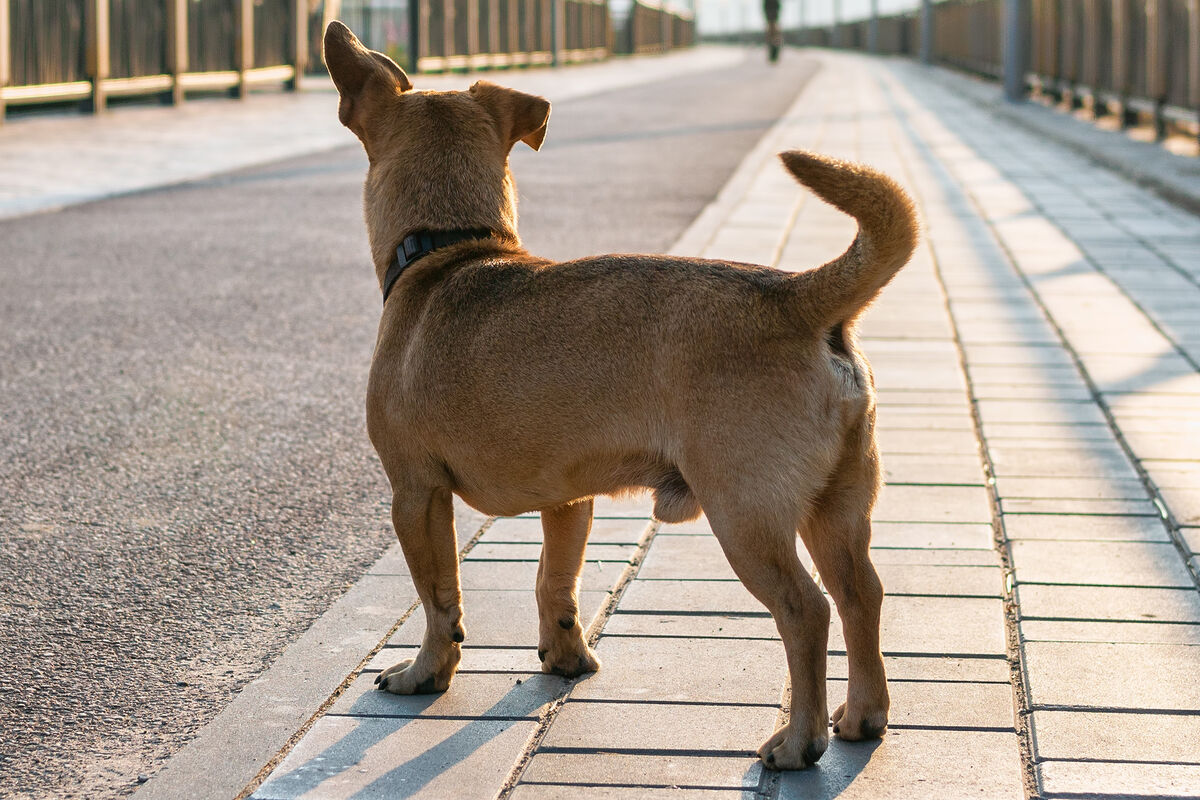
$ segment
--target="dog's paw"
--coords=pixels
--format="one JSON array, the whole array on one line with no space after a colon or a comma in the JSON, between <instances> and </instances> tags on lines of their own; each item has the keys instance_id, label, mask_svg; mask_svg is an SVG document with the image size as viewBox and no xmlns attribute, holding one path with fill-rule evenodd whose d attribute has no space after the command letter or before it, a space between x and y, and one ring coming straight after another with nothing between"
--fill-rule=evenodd
<instances>
[{"instance_id":1,"label":"dog's paw","mask_svg":"<svg viewBox=\"0 0 1200 800\"><path fill-rule=\"evenodd\" d=\"M435 674L417 667L415 659L406 659L380 672L374 681L379 690L402 695L439 693L448 690L454 671L448 671L441 675Z\"/></svg>"},{"instance_id":2,"label":"dog's paw","mask_svg":"<svg viewBox=\"0 0 1200 800\"><path fill-rule=\"evenodd\" d=\"M833 725L833 733L845 741L857 741L882 737L886 730L887 722L887 710L867 711L848 711L849 703L844 703L836 709L831 718Z\"/></svg>"},{"instance_id":3,"label":"dog's paw","mask_svg":"<svg viewBox=\"0 0 1200 800\"><path fill-rule=\"evenodd\" d=\"M590 647L581 638L568 643L559 644L548 648L539 648L538 655L542 663L542 672L559 675L566 678L574 678L587 673L598 671L601 665L600 661Z\"/></svg>"},{"instance_id":4,"label":"dog's paw","mask_svg":"<svg viewBox=\"0 0 1200 800\"><path fill-rule=\"evenodd\" d=\"M815 764L827 749L829 740L827 735L811 736L800 732L788 724L778 730L758 749L757 754L767 768L776 770L805 769Z\"/></svg>"}]
</instances>

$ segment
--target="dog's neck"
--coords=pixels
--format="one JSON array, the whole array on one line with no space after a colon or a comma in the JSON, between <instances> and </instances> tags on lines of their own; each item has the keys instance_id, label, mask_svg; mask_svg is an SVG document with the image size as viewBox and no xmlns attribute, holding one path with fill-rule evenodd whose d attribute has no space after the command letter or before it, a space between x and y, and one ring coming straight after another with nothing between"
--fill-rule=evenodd
<instances>
[{"instance_id":1,"label":"dog's neck","mask_svg":"<svg viewBox=\"0 0 1200 800\"><path fill-rule=\"evenodd\" d=\"M396 249L412 234L434 231L469 230L486 230L508 245L519 248L521 244L518 233L515 189L511 175L505 164L503 179L491 192L485 187L457 187L452 177L443 176L440 182L390 180L386 170L374 168L369 172L364 192L364 208L373 261L382 287L389 267L396 256Z\"/></svg>"}]
</instances>

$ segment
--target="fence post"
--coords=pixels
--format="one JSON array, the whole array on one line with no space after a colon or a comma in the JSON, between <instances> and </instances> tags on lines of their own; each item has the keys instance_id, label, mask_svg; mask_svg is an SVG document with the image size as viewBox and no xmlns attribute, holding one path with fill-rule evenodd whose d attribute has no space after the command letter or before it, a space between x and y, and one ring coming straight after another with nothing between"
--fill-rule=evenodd
<instances>
[{"instance_id":1,"label":"fence post","mask_svg":"<svg viewBox=\"0 0 1200 800\"><path fill-rule=\"evenodd\" d=\"M299 90L300 80L307 68L309 61L308 6L306 0L293 0L292 5L293 23L292 28L293 46L294 76L288 87L293 90Z\"/></svg>"},{"instance_id":2,"label":"fence post","mask_svg":"<svg viewBox=\"0 0 1200 800\"><path fill-rule=\"evenodd\" d=\"M868 24L867 38L868 38L867 46L870 53L877 54L879 50L879 27L878 0L871 0L870 7L870 16Z\"/></svg>"},{"instance_id":3,"label":"fence post","mask_svg":"<svg viewBox=\"0 0 1200 800\"><path fill-rule=\"evenodd\" d=\"M928 65L933 62L933 19L932 0L921 0L920 13L920 38L919 51L921 63Z\"/></svg>"},{"instance_id":4,"label":"fence post","mask_svg":"<svg viewBox=\"0 0 1200 800\"><path fill-rule=\"evenodd\" d=\"M1153 121L1156 139L1160 141L1166 137L1166 123L1163 113L1167 88L1167 38L1168 34L1166 9L1163 0L1147 0L1146 9L1147 61L1146 65L1148 94L1154 103Z\"/></svg>"},{"instance_id":5,"label":"fence post","mask_svg":"<svg viewBox=\"0 0 1200 800\"><path fill-rule=\"evenodd\" d=\"M4 122L5 110L5 101L3 90L8 84L11 79L11 57L10 42L11 38L10 25L10 0L0 0L0 124Z\"/></svg>"},{"instance_id":6,"label":"fence post","mask_svg":"<svg viewBox=\"0 0 1200 800\"><path fill-rule=\"evenodd\" d=\"M101 82L110 75L110 45L109 0L88 0L85 7L86 32L86 58L88 71L92 84L92 92L89 98L83 102L84 109L96 113L102 113L106 108L106 98Z\"/></svg>"},{"instance_id":7,"label":"fence post","mask_svg":"<svg viewBox=\"0 0 1200 800\"><path fill-rule=\"evenodd\" d=\"M1022 23L1023 15L1023 0L1004 0L1003 67L1005 96L1008 101L1015 102L1023 100L1026 93L1025 81L1026 63L1026 45Z\"/></svg>"},{"instance_id":8,"label":"fence post","mask_svg":"<svg viewBox=\"0 0 1200 800\"><path fill-rule=\"evenodd\" d=\"M172 77L172 88L162 96L162 102L178 105L184 101L184 92L179 77L188 71L189 51L188 53L187 0L166 0L166 9L167 67Z\"/></svg>"},{"instance_id":9,"label":"fence post","mask_svg":"<svg viewBox=\"0 0 1200 800\"><path fill-rule=\"evenodd\" d=\"M235 11L235 64L238 74L238 84L229 91L233 97L242 98L247 97L247 71L253 68L254 62L254 5L253 0L238 0L237 7Z\"/></svg>"},{"instance_id":10,"label":"fence post","mask_svg":"<svg viewBox=\"0 0 1200 800\"><path fill-rule=\"evenodd\" d=\"M1200 0L1189 0L1188 7L1188 101L1192 110L1196 114L1198 126L1200 126ZM1200 137L1200 127L1198 127L1196 136ZM0 105L0 112L2 112L2 105Z\"/></svg>"},{"instance_id":11,"label":"fence post","mask_svg":"<svg viewBox=\"0 0 1200 800\"><path fill-rule=\"evenodd\" d=\"M551 66L560 66L565 10L562 5L563 0L550 0L550 38Z\"/></svg>"}]
</instances>

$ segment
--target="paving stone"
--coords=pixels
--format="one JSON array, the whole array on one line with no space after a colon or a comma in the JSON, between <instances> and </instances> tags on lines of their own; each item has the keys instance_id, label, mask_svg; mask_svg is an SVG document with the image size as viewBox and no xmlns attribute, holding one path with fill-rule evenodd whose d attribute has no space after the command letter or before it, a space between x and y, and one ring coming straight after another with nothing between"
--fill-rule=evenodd
<instances>
[{"instance_id":1,"label":"paving stone","mask_svg":"<svg viewBox=\"0 0 1200 800\"><path fill-rule=\"evenodd\" d=\"M569 748L591 748L607 751L631 749L655 749L684 754L712 754L716 750L738 755L751 754L775 730L779 708L767 706L602 702L581 702L573 698L562 706L541 744L542 749Z\"/></svg>"},{"instance_id":2,"label":"paving stone","mask_svg":"<svg viewBox=\"0 0 1200 800\"><path fill-rule=\"evenodd\" d=\"M881 547L874 541L870 553L871 561L878 567L885 565L896 567L910 566L917 567L993 567L998 565L998 555L991 549L921 548Z\"/></svg>"},{"instance_id":3,"label":"paving stone","mask_svg":"<svg viewBox=\"0 0 1200 800\"><path fill-rule=\"evenodd\" d=\"M1099 477L1103 479L1136 479L1138 474L1123 452L1109 448L1077 447L1072 449L1052 450L1035 446L1030 442L998 445L989 441L988 453L992 461L994 471L997 476L1032 477Z\"/></svg>"},{"instance_id":4,"label":"paving stone","mask_svg":"<svg viewBox=\"0 0 1200 800\"><path fill-rule=\"evenodd\" d=\"M1176 430L1164 433L1151 433L1132 430L1124 433L1130 448L1139 458L1184 461L1196 458L1197 453L1200 453L1200 433L1187 430Z\"/></svg>"},{"instance_id":5,"label":"paving stone","mask_svg":"<svg viewBox=\"0 0 1200 800\"><path fill-rule=\"evenodd\" d=\"M980 400L977 405L980 416L984 423L995 422L1058 424L1088 423L1095 424L1105 424L1106 420L1097 406L1089 402L1056 402L1009 400Z\"/></svg>"},{"instance_id":6,"label":"paving stone","mask_svg":"<svg viewBox=\"0 0 1200 800\"><path fill-rule=\"evenodd\" d=\"M1005 422L984 423L981 427L987 442L993 442L998 446L1011 446L1013 440L1023 440L1036 439L1062 441L1097 441L1110 442L1114 441L1112 431L1107 425L1095 423L1064 424L1017 423Z\"/></svg>"},{"instance_id":7,"label":"paving stone","mask_svg":"<svg viewBox=\"0 0 1200 800\"><path fill-rule=\"evenodd\" d=\"M464 561L527 561L538 562L542 547L541 543L497 543L480 542L465 555ZM637 549L631 545L606 544L588 542L585 553L585 561L627 562Z\"/></svg>"},{"instance_id":8,"label":"paving stone","mask_svg":"<svg viewBox=\"0 0 1200 800\"><path fill-rule=\"evenodd\" d=\"M743 612L766 613L765 607L745 589L738 580L717 581L646 580L640 577L630 583L621 597L618 610L626 611L693 612L734 613Z\"/></svg>"},{"instance_id":9,"label":"paving stone","mask_svg":"<svg viewBox=\"0 0 1200 800\"><path fill-rule=\"evenodd\" d=\"M1178 624L1147 622L1137 622L1030 620L1021 623L1021 637L1026 641L1077 642L1102 642L1148 644L1179 644L1200 645L1200 624Z\"/></svg>"},{"instance_id":10,"label":"paving stone","mask_svg":"<svg viewBox=\"0 0 1200 800\"><path fill-rule=\"evenodd\" d=\"M517 562L495 561L464 561L460 566L460 578L463 590L531 590L536 586L537 562L521 561ZM581 572L580 583L582 591L608 591L615 585L628 565L624 562L586 561Z\"/></svg>"},{"instance_id":11,"label":"paving stone","mask_svg":"<svg viewBox=\"0 0 1200 800\"><path fill-rule=\"evenodd\" d=\"M1002 514L1047 514L1052 515L1069 514L1073 515L1130 516L1159 517L1158 509L1151 500L1107 499L1033 498L1003 498L1000 503Z\"/></svg>"},{"instance_id":12,"label":"paving stone","mask_svg":"<svg viewBox=\"0 0 1200 800\"><path fill-rule=\"evenodd\" d=\"M982 487L964 486L926 486L888 485L881 491L873 513L873 520L891 522L932 522L991 523L990 501L986 490Z\"/></svg>"},{"instance_id":13,"label":"paving stone","mask_svg":"<svg viewBox=\"0 0 1200 800\"><path fill-rule=\"evenodd\" d=\"M1123 516L1017 515L1004 515L1003 522L1007 538L1011 540L1099 540L1122 541L1168 542L1170 538L1161 520L1156 518Z\"/></svg>"},{"instance_id":14,"label":"paving stone","mask_svg":"<svg viewBox=\"0 0 1200 800\"><path fill-rule=\"evenodd\" d=\"M1180 529L1180 535L1186 546L1192 554L1200 554L1200 527L1188 527Z\"/></svg>"},{"instance_id":15,"label":"paving stone","mask_svg":"<svg viewBox=\"0 0 1200 800\"><path fill-rule=\"evenodd\" d=\"M1163 488L1160 491L1164 501L1177 523L1182 526L1200 526L1200 489L1185 489Z\"/></svg>"},{"instance_id":16,"label":"paving stone","mask_svg":"<svg viewBox=\"0 0 1200 800\"><path fill-rule=\"evenodd\" d=\"M709 757L674 754L637 755L614 753L555 753L539 752L534 755L521 777L522 783L539 783L637 786L641 787L738 788L756 788L763 775L761 761L756 757Z\"/></svg>"},{"instance_id":17,"label":"paving stone","mask_svg":"<svg viewBox=\"0 0 1200 800\"><path fill-rule=\"evenodd\" d=\"M835 738L816 769L781 773L779 800L909 800L916 798L972 798L976 800L1020 800L1023 796L1018 740L1015 734L985 731L891 730L879 741L848 743Z\"/></svg>"},{"instance_id":18,"label":"paving stone","mask_svg":"<svg viewBox=\"0 0 1200 800\"><path fill-rule=\"evenodd\" d=\"M1003 574L998 565L988 567L932 566L876 564L886 595L896 596L997 597L1001 597L1003 586Z\"/></svg>"},{"instance_id":19,"label":"paving stone","mask_svg":"<svg viewBox=\"0 0 1200 800\"><path fill-rule=\"evenodd\" d=\"M985 365L1036 365L1061 369L1074 369L1074 365L1067 351L1058 345L1040 346L994 344L984 342L964 343L964 350L970 370Z\"/></svg>"},{"instance_id":20,"label":"paving stone","mask_svg":"<svg viewBox=\"0 0 1200 800\"><path fill-rule=\"evenodd\" d=\"M977 386L990 384L1021 385L1084 386L1083 381L1077 369L1071 364L1055 366L1040 364L996 365L973 364L968 361L968 373L973 384Z\"/></svg>"},{"instance_id":21,"label":"paving stone","mask_svg":"<svg viewBox=\"0 0 1200 800\"><path fill-rule=\"evenodd\" d=\"M1092 394L1086 387L1078 386L1033 385L1019 384L985 384L972 387L972 395L977 401L1010 400L1051 402L1074 401L1080 402L1092 400Z\"/></svg>"},{"instance_id":22,"label":"paving stone","mask_svg":"<svg viewBox=\"0 0 1200 800\"><path fill-rule=\"evenodd\" d=\"M665 523L661 525L656 536L677 536L712 535L711 525L703 514L697 519L680 523Z\"/></svg>"},{"instance_id":23,"label":"paving stone","mask_svg":"<svg viewBox=\"0 0 1200 800\"><path fill-rule=\"evenodd\" d=\"M1014 731L1014 700L1012 686L1008 683L945 683L925 681L906 681L892 680L889 684L889 695L891 702L889 713L889 727L928 728L950 727L983 730ZM845 701L847 684L844 679L830 678L828 682L828 706L832 711Z\"/></svg>"},{"instance_id":24,"label":"paving stone","mask_svg":"<svg viewBox=\"0 0 1200 800\"><path fill-rule=\"evenodd\" d=\"M924 430L885 428L879 428L875 434L880 450L886 459L898 454L955 454L970 453L978 450L978 443L973 431L963 430Z\"/></svg>"},{"instance_id":25,"label":"paving stone","mask_svg":"<svg viewBox=\"0 0 1200 800\"><path fill-rule=\"evenodd\" d=\"M1057 797L1135 800L1139 798L1200 798L1200 765L1175 765L1048 761L1037 766L1043 797L1049 799Z\"/></svg>"},{"instance_id":26,"label":"paving stone","mask_svg":"<svg viewBox=\"0 0 1200 800\"><path fill-rule=\"evenodd\" d=\"M1009 665L1004 654L995 654L982 657L965 657L944 655L930 656L884 656L885 671L889 681L924 681L942 683L964 682L969 683L998 683L1011 687L1011 677ZM827 678L832 679L844 679L848 677L848 663L845 655L834 654L827 658Z\"/></svg>"},{"instance_id":27,"label":"paving stone","mask_svg":"<svg viewBox=\"0 0 1200 800\"><path fill-rule=\"evenodd\" d=\"M463 590L465 641L472 645L522 646L538 644L538 621L535 595L531 587L525 591L485 590ZM393 645L419 645L425 632L425 615L419 607L388 642ZM609 594L603 591L580 591L579 598L581 610L580 618L590 624L607 601Z\"/></svg>"},{"instance_id":28,"label":"paving stone","mask_svg":"<svg viewBox=\"0 0 1200 800\"><path fill-rule=\"evenodd\" d=\"M885 597L881 613L881 650L888 654L1004 654L1006 640L1002 600L984 598L908 597ZM845 651L841 625L834 606L829 642L830 651Z\"/></svg>"},{"instance_id":29,"label":"paving stone","mask_svg":"<svg viewBox=\"0 0 1200 800\"><path fill-rule=\"evenodd\" d=\"M881 459L886 483L950 484L979 485L983 483L982 461L977 452L977 448L973 446L969 454L941 454L933 455L909 453L890 453Z\"/></svg>"},{"instance_id":30,"label":"paving stone","mask_svg":"<svg viewBox=\"0 0 1200 800\"><path fill-rule=\"evenodd\" d=\"M1068 711L1034 711L1031 717L1035 751L1038 759L1085 759L1118 761L1135 760L1200 764L1200 716L1189 715L1107 713Z\"/></svg>"},{"instance_id":31,"label":"paving stone","mask_svg":"<svg viewBox=\"0 0 1200 800\"><path fill-rule=\"evenodd\" d=\"M456 798L460 800L491 800L499 793L511 768L538 727L536 721L454 720L332 717L321 717L272 774L269 780L252 795L258 800L291 800L295 798L356 798L360 800L391 800L395 798Z\"/></svg>"},{"instance_id":32,"label":"paving stone","mask_svg":"<svg viewBox=\"0 0 1200 800\"><path fill-rule=\"evenodd\" d=\"M993 545L993 530L988 524L875 522L872 526L872 546L876 548L943 548L991 550Z\"/></svg>"},{"instance_id":33,"label":"paving stone","mask_svg":"<svg viewBox=\"0 0 1200 800\"><path fill-rule=\"evenodd\" d=\"M1018 583L1036 583L1193 588L1193 583L1173 544L1140 542L1072 542L1023 540L1010 543L1015 574Z\"/></svg>"},{"instance_id":34,"label":"paving stone","mask_svg":"<svg viewBox=\"0 0 1200 800\"><path fill-rule=\"evenodd\" d=\"M1081 586L1059 586L1022 584L1015 590L1022 618L1077 619L1109 621L1172 622L1200 623L1200 593L1191 588L1172 589Z\"/></svg>"},{"instance_id":35,"label":"paving stone","mask_svg":"<svg viewBox=\"0 0 1200 800\"><path fill-rule=\"evenodd\" d=\"M741 790L657 788L604 786L587 788L587 799L592 800L761 800L761 795L755 790L747 789ZM511 800L579 800L581 793L577 785L519 784L510 796Z\"/></svg>"},{"instance_id":36,"label":"paving stone","mask_svg":"<svg viewBox=\"0 0 1200 800\"><path fill-rule=\"evenodd\" d=\"M618 614L613 615L605 625L605 636L689 637L737 639L777 639L778 635L774 620L769 616L753 617L716 614L698 614L673 615L660 613L650 614Z\"/></svg>"},{"instance_id":37,"label":"paving stone","mask_svg":"<svg viewBox=\"0 0 1200 800\"><path fill-rule=\"evenodd\" d=\"M471 672L494 672L528 674L540 673L541 665L536 653L536 641L524 647L474 647L467 645L463 647L463 656L459 666L459 674ZM418 646L405 646L401 647L385 646L371 660L363 670L372 674L372 682L374 674L405 659L415 657L419 651Z\"/></svg>"},{"instance_id":38,"label":"paving stone","mask_svg":"<svg viewBox=\"0 0 1200 800\"><path fill-rule=\"evenodd\" d=\"M595 497L593 514L595 518L625 518L649 520L652 516L653 498L647 491L634 494L616 497L606 496Z\"/></svg>"},{"instance_id":39,"label":"paving stone","mask_svg":"<svg viewBox=\"0 0 1200 800\"><path fill-rule=\"evenodd\" d=\"M1164 644L1027 642L1023 646L1032 707L1039 708L1050 706L1077 706L1104 709L1160 709L1200 711L1200 683L1195 678L1200 658L1200 646Z\"/></svg>"},{"instance_id":40,"label":"paving stone","mask_svg":"<svg viewBox=\"0 0 1200 800\"><path fill-rule=\"evenodd\" d=\"M651 523L649 520L633 518L603 518L593 520L589 543L594 544L637 544ZM481 542L535 542L540 544L544 538L540 519L532 518L500 518L495 520L481 538Z\"/></svg>"},{"instance_id":41,"label":"paving stone","mask_svg":"<svg viewBox=\"0 0 1200 800\"><path fill-rule=\"evenodd\" d=\"M532 675L477 673L456 675L447 691L440 694L398 695L378 690L374 684L376 674L361 674L329 709L327 713L331 715L358 716L507 718L539 718L549 704L566 692L571 683L563 678L538 672Z\"/></svg>"},{"instance_id":42,"label":"paving stone","mask_svg":"<svg viewBox=\"0 0 1200 800\"><path fill-rule=\"evenodd\" d=\"M956 362L942 359L928 360L918 366L913 365L911 359L876 359L871 365L877 387L893 389L942 390L966 390L966 382Z\"/></svg>"},{"instance_id":43,"label":"paving stone","mask_svg":"<svg viewBox=\"0 0 1200 800\"><path fill-rule=\"evenodd\" d=\"M1121 499L1145 500L1147 496L1145 487L1139 479L1101 479L1084 477L1062 478L1027 478L1002 476L996 478L996 491L1004 499L1021 498Z\"/></svg>"},{"instance_id":44,"label":"paving stone","mask_svg":"<svg viewBox=\"0 0 1200 800\"><path fill-rule=\"evenodd\" d=\"M644 579L706 579L729 580L737 578L714 536L702 537L672 537L656 538L652 543L638 573L638 577Z\"/></svg>"},{"instance_id":45,"label":"paving stone","mask_svg":"<svg viewBox=\"0 0 1200 800\"><path fill-rule=\"evenodd\" d=\"M602 670L575 686L572 699L588 699L714 703L778 704L786 675L786 665L783 647L780 641L602 636L595 650L603 663Z\"/></svg>"}]
</instances>

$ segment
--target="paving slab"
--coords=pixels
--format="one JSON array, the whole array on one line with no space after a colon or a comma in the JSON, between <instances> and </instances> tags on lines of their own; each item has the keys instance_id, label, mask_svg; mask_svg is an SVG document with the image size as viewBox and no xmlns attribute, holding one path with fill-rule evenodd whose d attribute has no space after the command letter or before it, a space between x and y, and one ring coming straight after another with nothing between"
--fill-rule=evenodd
<instances>
[{"instance_id":1,"label":"paving slab","mask_svg":"<svg viewBox=\"0 0 1200 800\"><path fill-rule=\"evenodd\" d=\"M1082 759L1118 761L1134 760L1200 764L1200 715L1183 715L1057 711L1035 711L1032 715L1032 728L1036 753L1039 759L1064 760Z\"/></svg>"},{"instance_id":2,"label":"paving slab","mask_svg":"<svg viewBox=\"0 0 1200 800\"><path fill-rule=\"evenodd\" d=\"M650 614L617 613L611 617L605 627L605 636L638 637L713 638L744 640L749 639L778 639L778 634L774 620L769 616L742 616L716 613L675 615L660 613Z\"/></svg>"},{"instance_id":3,"label":"paving slab","mask_svg":"<svg viewBox=\"0 0 1200 800\"><path fill-rule=\"evenodd\" d=\"M975 454L973 446L972 452L965 454L941 454L933 455L914 453L888 453L882 460L884 478L887 483L943 484L978 485L982 483L982 463L979 455Z\"/></svg>"},{"instance_id":4,"label":"paving slab","mask_svg":"<svg viewBox=\"0 0 1200 800\"><path fill-rule=\"evenodd\" d=\"M884 547L876 545L870 549L870 556L873 563L882 573L885 567L892 573L899 573L902 568L913 567L915 576L921 574L924 568L981 568L999 566L998 556L993 549L986 549L923 547Z\"/></svg>"},{"instance_id":5,"label":"paving slab","mask_svg":"<svg viewBox=\"0 0 1200 800\"><path fill-rule=\"evenodd\" d=\"M480 541L463 558L464 563L472 561L524 561L537 562L540 558L542 547L541 543L501 543ZM586 547L584 557L586 562L628 562L636 549L634 545L589 542Z\"/></svg>"},{"instance_id":6,"label":"paving slab","mask_svg":"<svg viewBox=\"0 0 1200 800\"><path fill-rule=\"evenodd\" d=\"M1011 540L1051 540L1153 542L1169 542L1170 538L1165 527L1160 519L1141 516L1021 515L1009 514L1004 516L1003 522L1007 538Z\"/></svg>"},{"instance_id":7,"label":"paving slab","mask_svg":"<svg viewBox=\"0 0 1200 800\"><path fill-rule=\"evenodd\" d=\"M889 681L914 681L950 684L955 683L996 683L1011 686L1010 666L1004 654L999 653L973 657L967 657L941 654L933 656L910 655L906 656L884 655L885 671ZM828 656L826 676L830 679L844 679L848 677L848 663L845 655L837 654ZM952 685L946 689L952 691Z\"/></svg>"},{"instance_id":8,"label":"paving slab","mask_svg":"<svg viewBox=\"0 0 1200 800\"><path fill-rule=\"evenodd\" d=\"M745 589L738 580L719 581L647 580L640 577L628 585L621 599L618 611L656 611L664 613L681 612L738 613L766 613L765 607Z\"/></svg>"},{"instance_id":9,"label":"paving slab","mask_svg":"<svg viewBox=\"0 0 1200 800\"><path fill-rule=\"evenodd\" d=\"M1024 797L1017 737L1011 733L971 731L889 730L881 741L848 743L835 738L815 769L782 773L778 800L911 800L919 797L972 798L976 800L1019 800Z\"/></svg>"},{"instance_id":10,"label":"paving slab","mask_svg":"<svg viewBox=\"0 0 1200 800\"><path fill-rule=\"evenodd\" d=\"M995 478L996 493L1004 499L1023 498L1083 499L1094 500L1098 499L1145 500L1147 495L1146 488L1140 480L1130 479L1102 479L1086 477L1066 478L1027 478L1003 476Z\"/></svg>"},{"instance_id":11,"label":"paving slab","mask_svg":"<svg viewBox=\"0 0 1200 800\"><path fill-rule=\"evenodd\" d=\"M251 796L257 800L319 800L352 797L361 800L392 800L396 798L460 798L464 800L494 800L507 778L515 756L521 752L538 727L535 721L451 720L376 718L322 717L273 772L269 780Z\"/></svg>"},{"instance_id":12,"label":"paving slab","mask_svg":"<svg viewBox=\"0 0 1200 800\"><path fill-rule=\"evenodd\" d=\"M1021 623L1021 636L1026 641L1077 642L1101 642L1147 644L1177 644L1200 645L1200 625L1184 623L1124 622L1063 620L1028 620Z\"/></svg>"},{"instance_id":13,"label":"paving slab","mask_svg":"<svg viewBox=\"0 0 1200 800\"><path fill-rule=\"evenodd\" d=\"M603 664L602 669L574 688L572 700L610 700L706 703L740 703L778 706L787 672L783 644L776 640L744 640L602 636L595 649Z\"/></svg>"},{"instance_id":14,"label":"paving slab","mask_svg":"<svg viewBox=\"0 0 1200 800\"><path fill-rule=\"evenodd\" d=\"M1011 685L1007 683L948 683L921 681L893 681L888 685L891 704L889 712L889 728L958 728L980 730L1014 731L1014 699ZM834 678L827 681L829 709L835 709L846 700L846 681Z\"/></svg>"},{"instance_id":15,"label":"paving slab","mask_svg":"<svg viewBox=\"0 0 1200 800\"><path fill-rule=\"evenodd\" d=\"M1011 542L1010 546L1016 578L1019 583L1037 583L1156 587L1163 588L1195 588L1174 544L1139 542L1076 542L1023 540Z\"/></svg>"},{"instance_id":16,"label":"paving slab","mask_svg":"<svg viewBox=\"0 0 1200 800\"><path fill-rule=\"evenodd\" d=\"M877 548L929 548L991 550L993 546L993 531L990 524L976 523L910 523L874 522L872 526L872 547Z\"/></svg>"},{"instance_id":17,"label":"paving slab","mask_svg":"<svg viewBox=\"0 0 1200 800\"><path fill-rule=\"evenodd\" d=\"M1057 515L1061 514L1115 516L1140 516L1155 517L1159 516L1157 506L1148 499L1082 499L1060 498L1002 498L1000 502L1001 512L1005 514L1042 514Z\"/></svg>"},{"instance_id":18,"label":"paving slab","mask_svg":"<svg viewBox=\"0 0 1200 800\"><path fill-rule=\"evenodd\" d=\"M447 691L438 694L398 695L378 690L374 684L376 674L366 673L359 676L327 711L328 715L370 717L506 718L539 718L551 702L564 695L570 683L561 677L539 673L535 674L457 674Z\"/></svg>"},{"instance_id":19,"label":"paving slab","mask_svg":"<svg viewBox=\"0 0 1200 800\"><path fill-rule=\"evenodd\" d=\"M510 646L535 645L538 641L538 620L535 595L532 587L526 590L463 590L464 617L463 622L466 632L466 642L473 645L487 645ZM388 642L393 645L420 645L425 631L425 614L418 608ZM579 595L580 617L586 628L606 604L609 595L606 591L581 591Z\"/></svg>"},{"instance_id":20,"label":"paving slab","mask_svg":"<svg viewBox=\"0 0 1200 800\"><path fill-rule=\"evenodd\" d=\"M648 520L633 518L594 518L588 543L599 544L637 544L652 523ZM495 520L481 538L481 542L532 542L541 543L544 538L540 519L522 518L500 518Z\"/></svg>"},{"instance_id":21,"label":"paving slab","mask_svg":"<svg viewBox=\"0 0 1200 800\"><path fill-rule=\"evenodd\" d=\"M596 800L760 800L761 796L757 790L737 790L625 787L588 787L587 796ZM576 785L520 784L510 796L513 800L579 800L581 789Z\"/></svg>"},{"instance_id":22,"label":"paving slab","mask_svg":"<svg viewBox=\"0 0 1200 800\"><path fill-rule=\"evenodd\" d=\"M932 486L886 485L880 493L873 514L873 520L893 522L991 523L990 501L987 492L983 487L967 486Z\"/></svg>"},{"instance_id":23,"label":"paving slab","mask_svg":"<svg viewBox=\"0 0 1200 800\"><path fill-rule=\"evenodd\" d=\"M911 597L885 597L881 612L881 648L885 654L913 654L946 655L1001 654L1005 652L1005 632L1002 600L986 598ZM834 606L829 642L830 651L844 651L841 626Z\"/></svg>"},{"instance_id":24,"label":"paving slab","mask_svg":"<svg viewBox=\"0 0 1200 800\"><path fill-rule=\"evenodd\" d=\"M603 702L585 702L572 700L563 705L541 744L542 751L552 751L558 748L584 748L608 751L637 750L656 750L685 754L711 754L750 755L775 730L779 708L768 706Z\"/></svg>"},{"instance_id":25,"label":"paving slab","mask_svg":"<svg viewBox=\"0 0 1200 800\"><path fill-rule=\"evenodd\" d=\"M1138 800L1142 798L1200 798L1200 765L1171 765L1119 762L1115 763L1048 761L1038 765L1038 776L1043 798L1120 798L1124 800Z\"/></svg>"},{"instance_id":26,"label":"paving slab","mask_svg":"<svg viewBox=\"0 0 1200 800\"><path fill-rule=\"evenodd\" d=\"M541 665L536 653L536 641L522 647L474 647L468 644L463 647L463 658L459 665L459 673L478 672L492 672L515 673L519 676L540 673ZM370 660L364 669L364 673L371 673L372 681L375 674L407 658L414 658L419 651L418 646L385 646Z\"/></svg>"},{"instance_id":27,"label":"paving slab","mask_svg":"<svg viewBox=\"0 0 1200 800\"><path fill-rule=\"evenodd\" d=\"M1162 709L1179 711L1200 712L1200 683L1194 679L1200 667L1200 646L1165 644L1028 642L1023 645L1031 702L1035 709L1050 706L1075 706L1102 709Z\"/></svg>"},{"instance_id":28,"label":"paving slab","mask_svg":"<svg viewBox=\"0 0 1200 800\"><path fill-rule=\"evenodd\" d=\"M728 563L715 537L710 536L655 538L637 574L640 579L698 579L737 580L736 575Z\"/></svg>"},{"instance_id":29,"label":"paving slab","mask_svg":"<svg viewBox=\"0 0 1200 800\"><path fill-rule=\"evenodd\" d=\"M460 566L460 579L463 590L533 590L536 585L537 561L463 561ZM616 584L627 566L626 562L600 561L586 561L580 574L580 585L582 591L606 591Z\"/></svg>"},{"instance_id":30,"label":"paving slab","mask_svg":"<svg viewBox=\"0 0 1200 800\"><path fill-rule=\"evenodd\" d=\"M521 777L522 783L582 784L591 786L618 785L646 787L731 788L757 788L765 772L758 757L711 757L668 754L641 755L614 753L574 753L540 752L533 757Z\"/></svg>"},{"instance_id":31,"label":"paving slab","mask_svg":"<svg viewBox=\"0 0 1200 800\"><path fill-rule=\"evenodd\" d=\"M1015 591L1022 619L1070 619L1112 621L1170 622L1200 624L1200 593L1191 588L1141 588L1043 585L1021 584Z\"/></svg>"}]
</instances>

